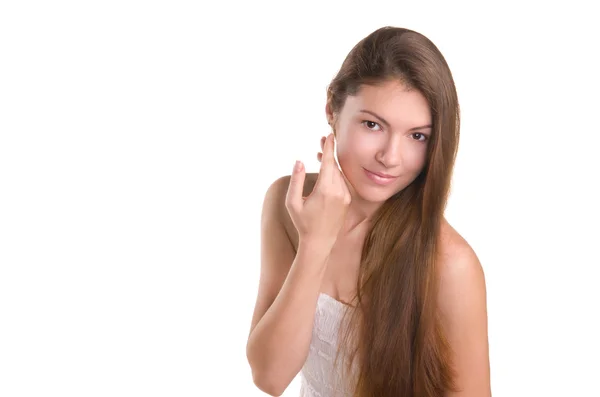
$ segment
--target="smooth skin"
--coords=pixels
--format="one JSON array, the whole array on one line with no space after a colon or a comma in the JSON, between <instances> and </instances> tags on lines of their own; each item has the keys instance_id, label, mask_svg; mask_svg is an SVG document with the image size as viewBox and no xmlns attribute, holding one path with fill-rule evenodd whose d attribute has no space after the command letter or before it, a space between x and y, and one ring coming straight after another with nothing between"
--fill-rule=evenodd
<instances>
[{"instance_id":1,"label":"smooth skin","mask_svg":"<svg viewBox=\"0 0 600 397\"><path fill-rule=\"evenodd\" d=\"M325 141L322 161L319 176L308 178L301 163L297 163L291 176L278 179L268 189L263 207L261 234L261 271L259 291L247 346L247 357L252 370L254 382L265 393L276 396L281 395L300 370L306 360L311 339L316 306L331 254L340 234L351 199L349 190L334 158L332 134ZM288 236L292 228L295 232L293 240ZM311 188L306 195L307 184Z\"/></svg>"},{"instance_id":2,"label":"smooth skin","mask_svg":"<svg viewBox=\"0 0 600 397\"><path fill-rule=\"evenodd\" d=\"M364 86L357 95L348 97L340 113L334 115L326 106L326 116L336 134L338 164L333 153L332 135L321 140L321 168L318 174L306 173L303 167L275 181L267 191L263 206L261 232L261 273L258 294L247 346L247 354L256 386L270 395L281 395L302 367L308 354L317 300L321 292L347 303L354 295L363 243L371 216L381 203L412 182L424 167L427 140L431 132L431 116L427 102L419 92L407 90L399 82L388 82L377 86ZM439 263L441 280L438 303L448 338L454 352L454 363L457 373L456 383L461 391L446 394L453 397L491 396L485 278L478 257L465 239L444 219L441 226ZM366 177L365 170L398 176L392 184L385 186L376 185Z\"/></svg>"}]
</instances>

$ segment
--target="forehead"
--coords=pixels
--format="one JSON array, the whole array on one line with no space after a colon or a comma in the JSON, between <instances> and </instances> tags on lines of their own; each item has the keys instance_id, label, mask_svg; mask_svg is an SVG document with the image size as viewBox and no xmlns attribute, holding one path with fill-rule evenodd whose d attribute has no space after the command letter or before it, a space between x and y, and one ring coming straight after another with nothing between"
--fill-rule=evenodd
<instances>
[{"instance_id":1,"label":"forehead","mask_svg":"<svg viewBox=\"0 0 600 397\"><path fill-rule=\"evenodd\" d=\"M425 97L417 90L409 90L399 82L394 81L390 81L379 85L362 85L356 95L347 97L342 113L346 113L351 117L364 109L374 112L389 122L394 126L412 128L410 127L427 124L431 122L431 114L430 107Z\"/></svg>"}]
</instances>

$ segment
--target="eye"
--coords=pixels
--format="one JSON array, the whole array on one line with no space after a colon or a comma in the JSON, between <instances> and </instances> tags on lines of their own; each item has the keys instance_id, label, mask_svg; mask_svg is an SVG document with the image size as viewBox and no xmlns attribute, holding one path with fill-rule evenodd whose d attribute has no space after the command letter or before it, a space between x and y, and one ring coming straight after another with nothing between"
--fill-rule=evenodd
<instances>
[{"instance_id":1,"label":"eye","mask_svg":"<svg viewBox=\"0 0 600 397\"><path fill-rule=\"evenodd\" d=\"M415 140L421 141L423 142L427 140L427 136L425 134L419 133L416 133L412 134L414 138L414 136L420 136ZM421 138L423 139L420 139Z\"/></svg>"},{"instance_id":2,"label":"eye","mask_svg":"<svg viewBox=\"0 0 600 397\"><path fill-rule=\"evenodd\" d=\"M366 126L369 130L373 131L377 131L381 130L381 128L378 123L368 120L363 120L361 123ZM376 126L380 127L379 128L379 130L376 130L372 129Z\"/></svg>"}]
</instances>

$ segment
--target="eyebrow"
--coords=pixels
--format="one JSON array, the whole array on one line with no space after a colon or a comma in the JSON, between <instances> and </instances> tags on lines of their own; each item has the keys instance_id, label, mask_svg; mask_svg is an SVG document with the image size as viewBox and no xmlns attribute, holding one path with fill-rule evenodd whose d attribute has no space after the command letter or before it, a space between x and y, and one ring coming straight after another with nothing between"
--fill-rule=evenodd
<instances>
[{"instance_id":1,"label":"eyebrow","mask_svg":"<svg viewBox=\"0 0 600 397\"><path fill-rule=\"evenodd\" d=\"M360 112L367 113L378 119L378 120L388 128L390 128L390 124L384 119L380 116L373 112L365 109L361 109ZM430 124L422 126L416 127L411 128L409 131L411 131L419 129L432 128L431 124Z\"/></svg>"}]
</instances>

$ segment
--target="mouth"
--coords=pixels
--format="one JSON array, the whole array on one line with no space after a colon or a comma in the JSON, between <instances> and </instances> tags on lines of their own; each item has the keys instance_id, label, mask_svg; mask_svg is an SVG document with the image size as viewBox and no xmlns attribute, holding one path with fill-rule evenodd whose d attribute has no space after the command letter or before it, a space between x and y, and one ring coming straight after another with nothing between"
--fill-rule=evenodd
<instances>
[{"instance_id":1,"label":"mouth","mask_svg":"<svg viewBox=\"0 0 600 397\"><path fill-rule=\"evenodd\" d=\"M398 177L382 173L374 172L368 170L363 168L368 178L372 180L374 182L381 185L386 185L391 183L395 181Z\"/></svg>"}]
</instances>

